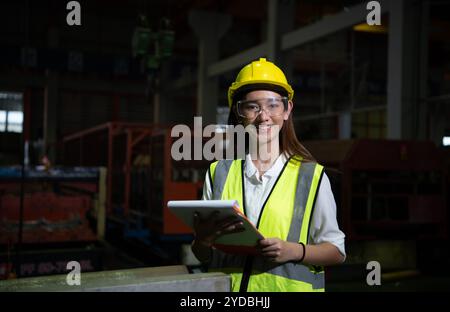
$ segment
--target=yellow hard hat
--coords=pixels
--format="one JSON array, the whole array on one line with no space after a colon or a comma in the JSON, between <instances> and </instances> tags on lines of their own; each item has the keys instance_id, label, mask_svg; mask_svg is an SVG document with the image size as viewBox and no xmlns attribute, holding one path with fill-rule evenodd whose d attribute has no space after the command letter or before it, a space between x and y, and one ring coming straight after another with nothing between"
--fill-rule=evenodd
<instances>
[{"instance_id":1,"label":"yellow hard hat","mask_svg":"<svg viewBox=\"0 0 450 312\"><path fill-rule=\"evenodd\" d=\"M286 77L281 69L271 62L266 60L265 58L261 58L257 61L254 61L241 69L236 78L236 81L232 83L228 90L228 103L230 108L233 103L233 98L238 90L245 86L260 85L267 85L276 90L280 89L286 92L289 100L292 100L294 93L293 89L288 83Z\"/></svg>"}]
</instances>

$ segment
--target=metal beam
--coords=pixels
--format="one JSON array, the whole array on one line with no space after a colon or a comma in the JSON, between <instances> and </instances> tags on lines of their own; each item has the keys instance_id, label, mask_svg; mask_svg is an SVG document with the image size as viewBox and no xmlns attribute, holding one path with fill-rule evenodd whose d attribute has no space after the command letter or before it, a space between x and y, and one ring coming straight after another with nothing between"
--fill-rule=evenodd
<instances>
[{"instance_id":1,"label":"metal beam","mask_svg":"<svg viewBox=\"0 0 450 312\"><path fill-rule=\"evenodd\" d=\"M219 40L225 33L231 25L231 16L223 14L197 10L192 10L189 14L189 23L192 28L199 39L198 69L197 76L198 85L197 90L197 103L196 116L202 116L206 123L215 123L217 114L218 82L217 78L213 78L209 77L208 72L209 65L217 61L219 56Z\"/></svg>"},{"instance_id":2,"label":"metal beam","mask_svg":"<svg viewBox=\"0 0 450 312\"><path fill-rule=\"evenodd\" d=\"M106 94L104 95L118 94L126 96L130 96L145 97L145 83L127 81L113 82L101 79L95 79L68 77L64 77L58 76L58 86L61 92L71 90L74 92L85 93ZM46 76L43 74L13 74L2 72L0 75L0 84L4 90L15 90L19 88L25 88L29 87L42 88L46 87Z\"/></svg>"},{"instance_id":3,"label":"metal beam","mask_svg":"<svg viewBox=\"0 0 450 312\"><path fill-rule=\"evenodd\" d=\"M237 68L241 67L241 66L262 56L265 56L267 52L266 46L268 44L264 43L259 45L239 53L226 59L219 61L214 63L209 66L207 71L208 77L214 77L230 71Z\"/></svg>"},{"instance_id":4,"label":"metal beam","mask_svg":"<svg viewBox=\"0 0 450 312\"><path fill-rule=\"evenodd\" d=\"M279 46L278 42L279 38L278 34L279 30L278 19L279 21L279 11L278 9L279 5L278 0L267 0L268 9L268 13L267 11L268 16L267 21L268 22L267 29L267 43L266 48L267 58L273 62L277 62L277 58L279 53Z\"/></svg>"},{"instance_id":5,"label":"metal beam","mask_svg":"<svg viewBox=\"0 0 450 312\"><path fill-rule=\"evenodd\" d=\"M43 131L45 151L44 152L51 162L54 163L56 162L56 149L58 126L59 126L58 119L58 84L58 73L51 71L47 71L46 85L44 89L44 101L43 124Z\"/></svg>"},{"instance_id":6,"label":"metal beam","mask_svg":"<svg viewBox=\"0 0 450 312\"><path fill-rule=\"evenodd\" d=\"M366 7L367 3L353 6L348 9L329 17L325 17L321 20L310 25L302 27L286 34L282 37L281 44L281 50L288 50L304 44L321 38L352 26L366 20L367 15L369 12ZM385 13L389 11L389 1L383 1L379 0L381 7L381 14Z\"/></svg>"},{"instance_id":7,"label":"metal beam","mask_svg":"<svg viewBox=\"0 0 450 312\"><path fill-rule=\"evenodd\" d=\"M394 2L391 6L389 21L388 50L388 66L387 89L387 139L402 139L402 119L403 101L404 77L403 73L404 71L403 61L404 47L403 39L404 29L404 0L399 0Z\"/></svg>"}]
</instances>

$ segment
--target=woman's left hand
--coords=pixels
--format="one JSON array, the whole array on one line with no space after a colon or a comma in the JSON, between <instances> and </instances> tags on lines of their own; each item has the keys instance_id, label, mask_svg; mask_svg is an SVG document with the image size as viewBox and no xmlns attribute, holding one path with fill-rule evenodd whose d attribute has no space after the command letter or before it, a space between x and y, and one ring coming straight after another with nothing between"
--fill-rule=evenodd
<instances>
[{"instance_id":1,"label":"woman's left hand","mask_svg":"<svg viewBox=\"0 0 450 312\"><path fill-rule=\"evenodd\" d=\"M271 261L278 263L282 263L290 261L297 261L301 259L303 250L300 245L295 243L284 241L280 239L276 238L268 238L259 241L259 247L261 251L261 255Z\"/></svg>"}]
</instances>

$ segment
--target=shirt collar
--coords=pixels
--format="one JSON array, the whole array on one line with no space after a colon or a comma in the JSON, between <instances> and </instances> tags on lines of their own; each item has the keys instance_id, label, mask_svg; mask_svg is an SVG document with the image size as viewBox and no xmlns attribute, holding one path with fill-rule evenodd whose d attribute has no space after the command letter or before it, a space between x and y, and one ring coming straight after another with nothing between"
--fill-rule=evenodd
<instances>
[{"instance_id":1,"label":"shirt collar","mask_svg":"<svg viewBox=\"0 0 450 312\"><path fill-rule=\"evenodd\" d=\"M280 172L287 161L288 159L284 153L281 153L275 161L269 170L264 173L264 176L270 177L277 176ZM254 177L259 178L259 173L252 160L251 159L250 154L247 154L246 156L244 168L245 175L249 178Z\"/></svg>"}]
</instances>

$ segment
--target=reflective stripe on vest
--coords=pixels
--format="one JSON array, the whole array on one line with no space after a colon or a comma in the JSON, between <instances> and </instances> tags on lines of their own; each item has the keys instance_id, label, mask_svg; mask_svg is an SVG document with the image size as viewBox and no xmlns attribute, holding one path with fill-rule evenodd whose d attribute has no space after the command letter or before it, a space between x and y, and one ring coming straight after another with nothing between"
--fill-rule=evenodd
<instances>
[{"instance_id":1,"label":"reflective stripe on vest","mask_svg":"<svg viewBox=\"0 0 450 312\"><path fill-rule=\"evenodd\" d=\"M323 171L323 167L315 163L301 163L296 160L290 159L285 165L261 211L257 226L265 237L275 237L292 242L300 242L307 243L310 223L317 191ZM252 269L247 291L324 291L324 274L321 267L306 266L302 264L290 262L281 265L266 261L261 257L255 257L252 264ZM213 163L210 167L210 173L213 183L213 199L238 199L241 208L245 209L243 181L243 161L226 160ZM210 271L220 271L231 274L233 291L239 290L245 258L244 256L229 255L214 249L210 267ZM293 181L298 181L294 185Z\"/></svg>"},{"instance_id":2,"label":"reflective stripe on vest","mask_svg":"<svg viewBox=\"0 0 450 312\"><path fill-rule=\"evenodd\" d=\"M211 177L213 182L212 187L213 185L213 199L216 200L222 199L221 198L223 192L223 188L225 185L225 181L228 175L228 173L233 162L233 160L225 160L218 162L214 163L215 167L215 170L211 171L213 172Z\"/></svg>"}]
</instances>

